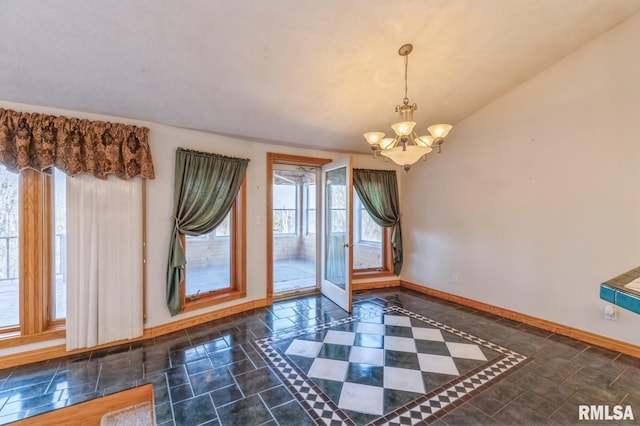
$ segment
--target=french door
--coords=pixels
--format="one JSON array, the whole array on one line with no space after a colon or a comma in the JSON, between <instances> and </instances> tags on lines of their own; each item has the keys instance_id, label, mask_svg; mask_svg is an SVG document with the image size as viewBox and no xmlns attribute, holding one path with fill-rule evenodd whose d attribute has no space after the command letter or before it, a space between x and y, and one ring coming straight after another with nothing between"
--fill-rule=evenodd
<instances>
[{"instance_id":1,"label":"french door","mask_svg":"<svg viewBox=\"0 0 640 426\"><path fill-rule=\"evenodd\" d=\"M322 227L321 250L322 255L321 280L321 293L346 311L351 312L351 278L353 242L351 205L352 197L352 158L348 157L322 166L322 176L321 180L323 205L322 212Z\"/></svg>"}]
</instances>

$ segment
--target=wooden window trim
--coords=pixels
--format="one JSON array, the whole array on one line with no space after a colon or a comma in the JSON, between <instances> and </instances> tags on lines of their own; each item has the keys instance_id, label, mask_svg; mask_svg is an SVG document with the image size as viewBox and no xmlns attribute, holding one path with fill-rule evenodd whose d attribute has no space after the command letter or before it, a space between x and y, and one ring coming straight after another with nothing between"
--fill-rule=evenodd
<instances>
[{"instance_id":1,"label":"wooden window trim","mask_svg":"<svg viewBox=\"0 0 640 426\"><path fill-rule=\"evenodd\" d=\"M29 169L20 172L19 199L19 218L20 224L18 233L19 245L19 326L0 329L0 348L11 347L65 337L66 320L52 320L53 287L55 280L52 270L53 262L53 178L50 174Z\"/></svg>"},{"instance_id":2,"label":"wooden window trim","mask_svg":"<svg viewBox=\"0 0 640 426\"><path fill-rule=\"evenodd\" d=\"M231 211L233 217L232 224L232 228L233 238L231 238L231 248L232 252L231 267L231 287L207 293L201 296L197 299L191 299L185 296L186 285L184 281L180 283L180 290L182 301L182 312L187 312L235 300L246 297L246 177L245 177ZM184 248L186 248L186 242L184 234L180 236ZM185 272L185 280L188 279Z\"/></svg>"},{"instance_id":3,"label":"wooden window trim","mask_svg":"<svg viewBox=\"0 0 640 426\"><path fill-rule=\"evenodd\" d=\"M59 329L65 325L65 320L51 320L53 287L55 283L51 269L53 262L53 177L49 174L27 169L20 173L20 227L19 231L20 247L19 251L20 259L20 271L19 275L20 289L20 334L24 336L37 335L53 329Z\"/></svg>"}]
</instances>

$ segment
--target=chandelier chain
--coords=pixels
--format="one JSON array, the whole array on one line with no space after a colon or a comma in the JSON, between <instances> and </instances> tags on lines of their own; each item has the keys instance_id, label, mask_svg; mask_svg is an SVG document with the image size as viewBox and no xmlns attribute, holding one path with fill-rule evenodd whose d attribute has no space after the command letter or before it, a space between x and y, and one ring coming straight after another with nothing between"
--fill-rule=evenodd
<instances>
[{"instance_id":1,"label":"chandelier chain","mask_svg":"<svg viewBox=\"0 0 640 426\"><path fill-rule=\"evenodd\" d=\"M408 105L409 101L407 93L408 93L408 55L406 55L405 57L404 55L405 72L404 76L405 82L405 95L403 101L404 105Z\"/></svg>"}]
</instances>

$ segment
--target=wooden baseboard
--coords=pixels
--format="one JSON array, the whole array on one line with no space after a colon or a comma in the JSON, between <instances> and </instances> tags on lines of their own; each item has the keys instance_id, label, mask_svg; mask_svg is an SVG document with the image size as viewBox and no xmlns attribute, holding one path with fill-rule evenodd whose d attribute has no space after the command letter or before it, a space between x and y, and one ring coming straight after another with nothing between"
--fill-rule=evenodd
<instances>
[{"instance_id":1,"label":"wooden baseboard","mask_svg":"<svg viewBox=\"0 0 640 426\"><path fill-rule=\"evenodd\" d=\"M535 317L513 311L508 309L502 308L442 291L422 286L417 284L402 280L400 284L401 287L413 290L418 292L424 294L482 311L490 313L542 329L614 351L640 358L640 346L607 337Z\"/></svg>"},{"instance_id":2,"label":"wooden baseboard","mask_svg":"<svg viewBox=\"0 0 640 426\"><path fill-rule=\"evenodd\" d=\"M150 383L142 386L101 397L77 404L47 412L36 416L17 421L14 425L19 426L35 426L39 425L56 426L63 426L100 425L102 417L106 414L121 409L137 405L145 402L149 402L152 411L151 415L155 417L153 412L154 406L154 400L153 387Z\"/></svg>"},{"instance_id":3,"label":"wooden baseboard","mask_svg":"<svg viewBox=\"0 0 640 426\"><path fill-rule=\"evenodd\" d=\"M188 318L150 328L145 331L145 336L148 332L150 337L156 337L173 332L181 330L215 320L254 309L268 306L268 299L260 299L229 307Z\"/></svg>"},{"instance_id":4,"label":"wooden baseboard","mask_svg":"<svg viewBox=\"0 0 640 426\"><path fill-rule=\"evenodd\" d=\"M57 345L29 351L20 352L4 356L0 356L0 365L5 368L78 354L120 345L132 343L156 337L235 314L270 305L269 299L260 299L210 312L200 315L145 329L143 335L137 338L126 340L121 340L89 348L83 348L70 351L67 351L65 345Z\"/></svg>"},{"instance_id":5,"label":"wooden baseboard","mask_svg":"<svg viewBox=\"0 0 640 426\"><path fill-rule=\"evenodd\" d=\"M352 291L358 291L376 289L395 287L400 287L400 282L399 278L394 280L376 281L361 283L356 283L352 284Z\"/></svg>"}]
</instances>

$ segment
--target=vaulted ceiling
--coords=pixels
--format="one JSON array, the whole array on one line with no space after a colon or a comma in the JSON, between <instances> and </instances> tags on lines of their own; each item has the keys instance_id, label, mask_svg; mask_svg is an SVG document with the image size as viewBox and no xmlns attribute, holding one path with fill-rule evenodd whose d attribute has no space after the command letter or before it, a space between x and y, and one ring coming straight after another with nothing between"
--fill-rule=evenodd
<instances>
[{"instance_id":1,"label":"vaulted ceiling","mask_svg":"<svg viewBox=\"0 0 640 426\"><path fill-rule=\"evenodd\" d=\"M392 132L389 126L395 119L394 108L404 97L404 64L397 52L401 45L412 42L414 49L409 58L408 96L419 107L415 117L421 130L436 122L456 123L640 10L640 0L199 0L1 0L0 5L0 100L117 116L285 144L320 147L334 150L368 152L362 132L376 130Z\"/></svg>"}]
</instances>

